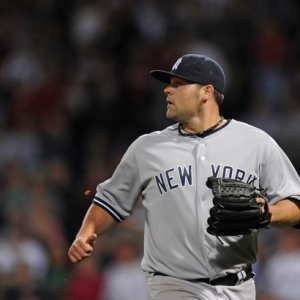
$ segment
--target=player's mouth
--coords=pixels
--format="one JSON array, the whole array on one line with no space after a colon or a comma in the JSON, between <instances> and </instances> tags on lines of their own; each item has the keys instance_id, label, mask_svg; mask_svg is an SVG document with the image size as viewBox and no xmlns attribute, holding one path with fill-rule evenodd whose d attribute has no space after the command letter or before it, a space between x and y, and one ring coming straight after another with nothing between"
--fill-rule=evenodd
<instances>
[{"instance_id":1,"label":"player's mouth","mask_svg":"<svg viewBox=\"0 0 300 300\"><path fill-rule=\"evenodd\" d=\"M169 100L168 99L166 100L167 102L168 107L169 105L173 105L173 103Z\"/></svg>"}]
</instances>

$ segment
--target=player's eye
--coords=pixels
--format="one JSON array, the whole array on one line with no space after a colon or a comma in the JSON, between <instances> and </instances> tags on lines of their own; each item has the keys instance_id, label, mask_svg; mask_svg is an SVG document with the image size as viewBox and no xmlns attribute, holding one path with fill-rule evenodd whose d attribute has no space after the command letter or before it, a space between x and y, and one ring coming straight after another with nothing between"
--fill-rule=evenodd
<instances>
[{"instance_id":1,"label":"player's eye","mask_svg":"<svg viewBox=\"0 0 300 300\"><path fill-rule=\"evenodd\" d=\"M183 84L179 81L174 81L172 84L173 87L178 87Z\"/></svg>"}]
</instances>

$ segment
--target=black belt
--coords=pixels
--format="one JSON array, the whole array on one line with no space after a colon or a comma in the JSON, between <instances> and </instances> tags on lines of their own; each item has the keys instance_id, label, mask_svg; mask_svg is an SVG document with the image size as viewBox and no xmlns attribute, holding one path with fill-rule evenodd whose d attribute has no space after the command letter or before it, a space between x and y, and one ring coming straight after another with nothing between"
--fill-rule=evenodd
<instances>
[{"instance_id":1,"label":"black belt","mask_svg":"<svg viewBox=\"0 0 300 300\"><path fill-rule=\"evenodd\" d=\"M198 283L203 282L214 286L218 285L233 286L239 284L248 280L251 278L253 278L255 274L253 273L251 265L250 267L241 271L237 273L231 273L225 276L215 279L211 280L208 278L202 278L190 280L186 280L188 281ZM154 276L169 276L167 275L162 273L156 272L155 271Z\"/></svg>"}]
</instances>

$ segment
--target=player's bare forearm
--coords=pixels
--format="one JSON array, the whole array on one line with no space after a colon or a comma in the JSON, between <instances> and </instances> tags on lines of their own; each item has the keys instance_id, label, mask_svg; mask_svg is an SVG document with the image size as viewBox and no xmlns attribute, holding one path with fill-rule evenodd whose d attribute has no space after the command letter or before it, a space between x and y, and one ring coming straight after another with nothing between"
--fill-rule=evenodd
<instances>
[{"instance_id":1,"label":"player's bare forearm","mask_svg":"<svg viewBox=\"0 0 300 300\"><path fill-rule=\"evenodd\" d=\"M68 253L70 259L73 263L77 263L90 256L93 250L97 237L107 231L113 226L115 222L113 218L104 210L96 205L92 204L87 212L82 224L81 228L76 236L75 240L71 246Z\"/></svg>"},{"instance_id":2,"label":"player's bare forearm","mask_svg":"<svg viewBox=\"0 0 300 300\"><path fill-rule=\"evenodd\" d=\"M299 224L300 220L300 209L297 207L298 206L289 200L285 199L280 201L274 205L271 205L272 212L272 216L270 225L273 227L282 228L293 226Z\"/></svg>"},{"instance_id":3,"label":"player's bare forearm","mask_svg":"<svg viewBox=\"0 0 300 300\"><path fill-rule=\"evenodd\" d=\"M105 211L105 210L98 206L94 204L92 204L87 212L85 217L81 228L77 235L77 237L79 236L83 233L94 233L98 235L98 236L104 233L112 227L115 223L115 222L111 215Z\"/></svg>"}]
</instances>

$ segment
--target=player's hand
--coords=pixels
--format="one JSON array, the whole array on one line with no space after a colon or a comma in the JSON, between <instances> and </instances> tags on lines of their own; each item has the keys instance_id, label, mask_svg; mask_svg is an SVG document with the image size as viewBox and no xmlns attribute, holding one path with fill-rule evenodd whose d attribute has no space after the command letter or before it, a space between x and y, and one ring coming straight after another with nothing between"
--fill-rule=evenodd
<instances>
[{"instance_id":1,"label":"player's hand","mask_svg":"<svg viewBox=\"0 0 300 300\"><path fill-rule=\"evenodd\" d=\"M93 250L93 245L94 247L97 238L96 234L89 235L87 234L83 234L85 235L78 236L71 246L69 250L68 255L70 259L73 263L77 263L81 261L90 256Z\"/></svg>"},{"instance_id":2,"label":"player's hand","mask_svg":"<svg viewBox=\"0 0 300 300\"><path fill-rule=\"evenodd\" d=\"M266 200L263 198L259 197L257 198L256 199L256 203L258 203L261 207L263 215L265 211L265 206Z\"/></svg>"}]
</instances>

